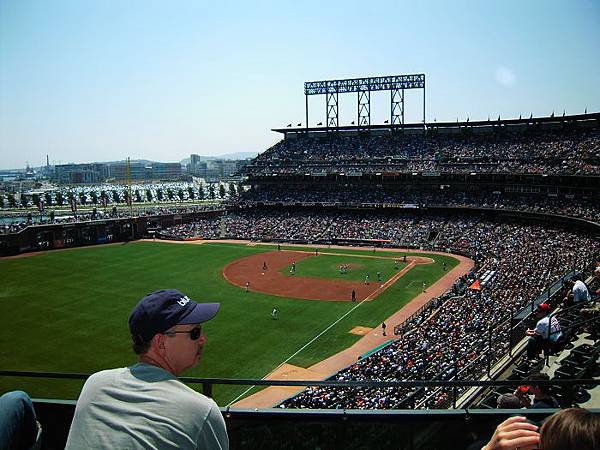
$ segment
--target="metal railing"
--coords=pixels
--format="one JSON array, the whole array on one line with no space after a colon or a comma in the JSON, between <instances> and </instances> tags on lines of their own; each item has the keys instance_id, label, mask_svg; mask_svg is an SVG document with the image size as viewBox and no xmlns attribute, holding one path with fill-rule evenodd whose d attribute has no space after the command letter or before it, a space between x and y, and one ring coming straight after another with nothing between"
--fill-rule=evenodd
<instances>
[{"instance_id":1,"label":"metal railing","mask_svg":"<svg viewBox=\"0 0 600 450\"><path fill-rule=\"evenodd\" d=\"M178 379L185 383L202 385L203 393L208 396L212 396L213 386L220 385L267 386L295 386L302 387L306 386L348 388L407 388L430 387L449 387L455 392L460 387L497 387L504 386L515 387L521 385L523 380L461 380L455 379L450 381L434 380L379 381L371 381L289 380L243 379L213 378L181 377ZM80 373L23 371L0 370L0 377L38 378L47 379L86 380L92 374ZM585 379L569 380L562 379L558 380L542 380L536 381L536 385L553 386L571 386L578 385L595 386L600 385L600 379Z\"/></svg>"}]
</instances>

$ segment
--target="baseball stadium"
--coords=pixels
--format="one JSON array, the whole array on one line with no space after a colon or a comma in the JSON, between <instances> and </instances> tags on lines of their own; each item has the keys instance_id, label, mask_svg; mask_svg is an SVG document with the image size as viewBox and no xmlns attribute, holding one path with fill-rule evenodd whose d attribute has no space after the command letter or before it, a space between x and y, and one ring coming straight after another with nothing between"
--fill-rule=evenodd
<instances>
[{"instance_id":1,"label":"baseball stadium","mask_svg":"<svg viewBox=\"0 0 600 450\"><path fill-rule=\"evenodd\" d=\"M5 342L18 333L20 344L1 348L0 391L24 390L32 397L45 433L44 448L63 448L75 409L75 404L87 376L110 367L126 367L132 363L131 336L125 323L142 295L172 286L198 302L218 302L222 306L214 319L202 325L209 342L201 363L181 379L194 389L216 400L225 419L232 448L362 448L444 449L467 444L523 405L500 406L500 400L524 386L545 394L519 400L539 403L527 413L532 420L542 420L560 408L580 407L596 411L600 404L598 291L600 289L600 113L520 118L490 121L404 123L404 91L421 90L425 99L425 74L305 82L306 97L326 96L327 126L274 129L282 140L262 152L240 171L244 181L235 193L209 205L190 194L189 201L150 211L145 209L147 188L128 185L112 188L97 186L61 195L80 208L74 219L60 221L60 206L53 207L50 193L32 200L59 213L42 221L6 226L0 236L0 273L2 273L0 324ZM386 124L370 124L370 92L389 91L390 120ZM358 125L339 126L338 95L358 92ZM530 332L545 310L561 339L549 337L534 349ZM114 204L113 213L98 212Z\"/></svg>"}]
</instances>

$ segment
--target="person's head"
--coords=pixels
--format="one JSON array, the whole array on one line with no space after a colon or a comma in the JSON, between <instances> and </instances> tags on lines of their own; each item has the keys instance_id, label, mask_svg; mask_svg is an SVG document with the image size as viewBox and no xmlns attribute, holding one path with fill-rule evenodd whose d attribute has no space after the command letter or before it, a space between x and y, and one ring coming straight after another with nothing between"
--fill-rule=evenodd
<instances>
[{"instance_id":1,"label":"person's head","mask_svg":"<svg viewBox=\"0 0 600 450\"><path fill-rule=\"evenodd\" d=\"M551 313L551 308L549 304L545 303L542 303L538 305L535 313L537 317L544 317L549 314Z\"/></svg>"},{"instance_id":2,"label":"person's head","mask_svg":"<svg viewBox=\"0 0 600 450\"><path fill-rule=\"evenodd\" d=\"M520 398L513 394L501 394L497 399L497 407L500 409L519 409L522 407Z\"/></svg>"},{"instance_id":3,"label":"person's head","mask_svg":"<svg viewBox=\"0 0 600 450\"><path fill-rule=\"evenodd\" d=\"M571 408L559 411L548 418L543 424L540 431L540 436L539 450L595 450L600 448L600 415L592 413L584 409L576 408Z\"/></svg>"},{"instance_id":4,"label":"person's head","mask_svg":"<svg viewBox=\"0 0 600 450\"><path fill-rule=\"evenodd\" d=\"M528 376L529 384L528 382L529 392L535 396L540 396L540 394L545 395L551 395L551 386L547 385L537 385L535 381L549 381L550 379L549 375L542 373L534 373Z\"/></svg>"},{"instance_id":5,"label":"person's head","mask_svg":"<svg viewBox=\"0 0 600 450\"><path fill-rule=\"evenodd\" d=\"M196 365L200 359L206 339L201 328L201 324L213 318L216 314L220 305L216 303L196 303L178 290L159 290L147 295L136 305L129 319L129 328L132 336L134 352L139 355L140 360L148 362L161 367L176 375Z\"/></svg>"}]
</instances>

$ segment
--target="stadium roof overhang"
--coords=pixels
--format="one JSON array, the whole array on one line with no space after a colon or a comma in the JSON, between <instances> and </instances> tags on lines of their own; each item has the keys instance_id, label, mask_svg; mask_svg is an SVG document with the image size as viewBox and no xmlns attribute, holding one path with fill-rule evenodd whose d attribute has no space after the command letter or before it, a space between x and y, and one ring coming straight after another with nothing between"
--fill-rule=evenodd
<instances>
[{"instance_id":1,"label":"stadium roof overhang","mask_svg":"<svg viewBox=\"0 0 600 450\"><path fill-rule=\"evenodd\" d=\"M567 123L575 123L593 121L600 121L600 113L543 117L537 117L510 119L476 121L450 122L430 122L426 123L424 128L423 123L415 123L400 125L380 124L360 127L356 125L342 126L334 128L322 126L310 127L296 127L274 128L271 130L283 134L311 133L340 132L361 132L373 130L409 130L420 131L424 129L430 130L444 128L467 128L511 126L518 125L531 126L539 124L552 123L562 124Z\"/></svg>"}]
</instances>

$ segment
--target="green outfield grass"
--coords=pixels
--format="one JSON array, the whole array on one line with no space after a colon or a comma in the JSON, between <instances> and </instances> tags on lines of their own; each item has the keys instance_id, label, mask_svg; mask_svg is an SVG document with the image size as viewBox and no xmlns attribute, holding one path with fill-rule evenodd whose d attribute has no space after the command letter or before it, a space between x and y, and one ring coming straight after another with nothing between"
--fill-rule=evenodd
<instances>
[{"instance_id":1,"label":"green outfield grass","mask_svg":"<svg viewBox=\"0 0 600 450\"><path fill-rule=\"evenodd\" d=\"M341 280L356 281L364 281L366 276L369 275L369 280L373 282L377 281L377 273L381 273L381 281L386 281L405 267L406 263L399 262L396 270L393 257L377 254L375 258L370 254L364 257L354 254L347 254L344 256L330 253L337 253L337 250L330 250L322 249L321 253L316 257L304 259L297 262L295 276ZM289 265L281 269L281 273L287 276L292 276ZM347 273L341 274L340 269L341 264L346 264L350 266Z\"/></svg>"},{"instance_id":2,"label":"green outfield grass","mask_svg":"<svg viewBox=\"0 0 600 450\"><path fill-rule=\"evenodd\" d=\"M144 294L163 288L178 288L195 300L222 302L221 310L217 317L206 325L208 340L204 358L199 367L185 374L189 376L235 378L262 378L357 304L342 302L324 302L283 298L245 291L224 281L221 270L225 265L239 258L260 252L271 251L273 247L214 243L206 245L176 245L158 242L136 242L48 252L33 257L0 260L1 285L0 296L0 327L3 345L0 351L1 368L5 370L71 372L91 373L102 369L125 366L135 361L130 345L127 321L132 308ZM353 344L359 338L348 331L357 325L374 327L420 293L423 280L430 285L443 275L442 260L452 269L459 261L444 255L429 255L435 258L435 264L415 266L375 301L363 303L289 362L300 366L307 367ZM0 377L0 393L17 388L26 390L34 397L75 399L82 383L74 382ZM242 392L246 387L215 387L214 395L219 404L225 404ZM270 312L275 305L279 311L279 320L271 321ZM358 250L336 250L337 253L361 254ZM399 253L377 252L377 256L397 256ZM393 261L383 261L389 269L393 271ZM326 261L334 256L310 259Z\"/></svg>"}]
</instances>

